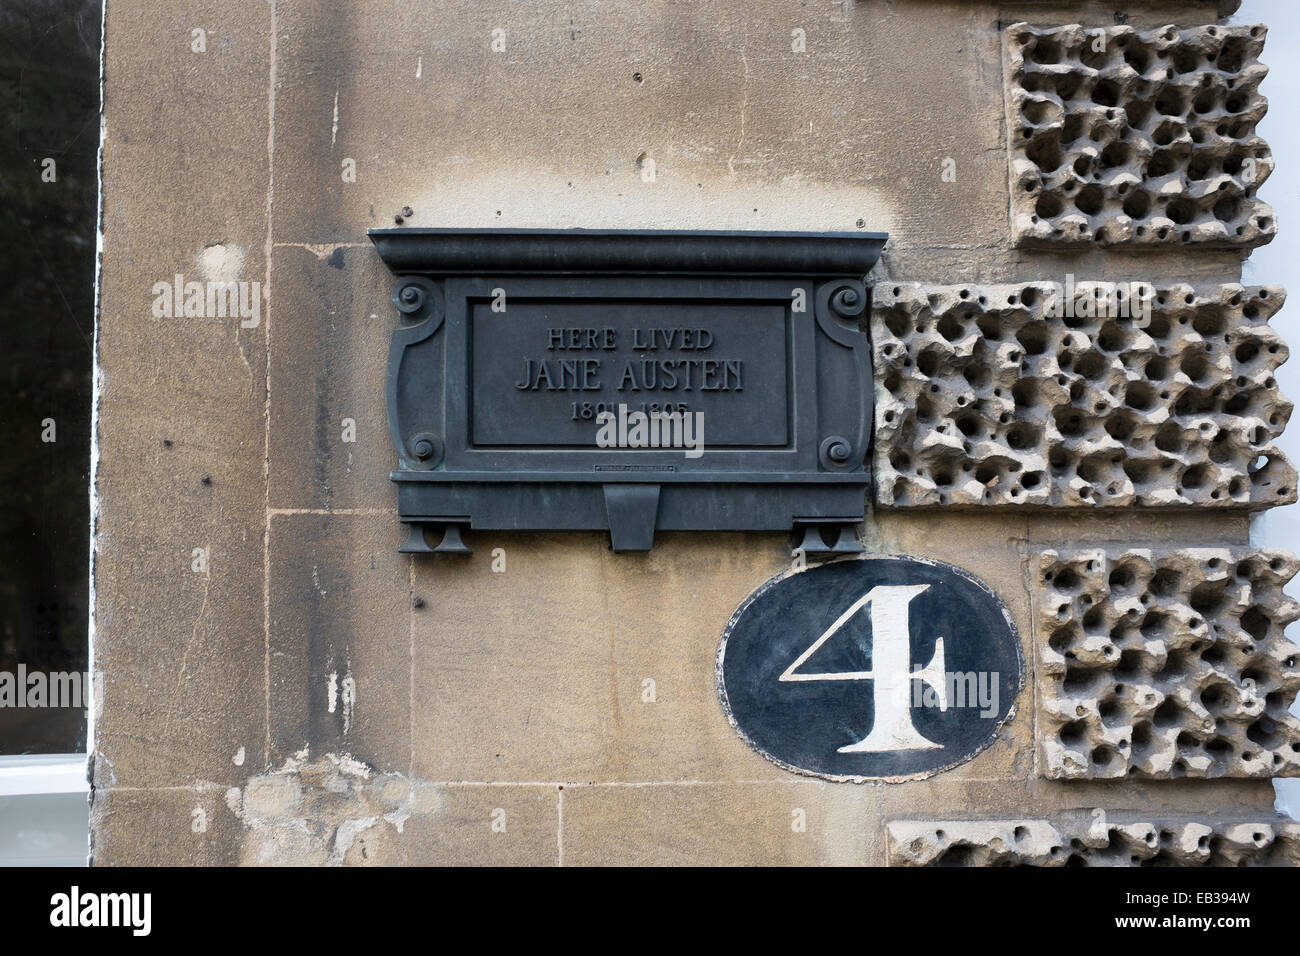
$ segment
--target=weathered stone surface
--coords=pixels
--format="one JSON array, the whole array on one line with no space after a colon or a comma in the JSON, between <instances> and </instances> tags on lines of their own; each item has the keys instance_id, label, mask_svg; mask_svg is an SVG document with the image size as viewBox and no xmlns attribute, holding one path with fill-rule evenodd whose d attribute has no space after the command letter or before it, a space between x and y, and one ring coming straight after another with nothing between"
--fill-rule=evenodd
<instances>
[{"instance_id":1,"label":"weathered stone surface","mask_svg":"<svg viewBox=\"0 0 1300 956\"><path fill-rule=\"evenodd\" d=\"M248 104L264 105L270 15L264 5L230 16L228 5L206 2L165 12L155 5L124 0L107 14L103 154L103 263L98 321L97 513L94 564L94 782L96 787L184 787L202 781L231 784L248 776L234 758L261 767L266 733L263 609L264 462L268 311L254 321L221 315L156 317L152 307L158 282L246 282L251 300L264 304L267 115ZM189 51L190 28L199 23L211 29L213 52L205 58Z\"/></svg>"},{"instance_id":2,"label":"weathered stone surface","mask_svg":"<svg viewBox=\"0 0 1300 956\"><path fill-rule=\"evenodd\" d=\"M862 3L793 14L780 0L729 0L704 8L669 3L575 10L553 1L531 4L492 0L431 20L424 7L369 0L343 7L320 0L298 0L278 5L276 113L292 120L276 124L275 171L276 241L362 242L365 227L392 225L395 212L411 207L410 225L460 227L593 227L883 230L903 246L990 246L1006 235L1006 164L1002 146L998 11L995 3L909 4L905 15L882 17ZM960 161L960 187L940 181L945 155ZM356 182L342 182L339 163L355 159ZM794 28L807 35L806 53L792 50ZM953 61L961 62L971 81L953 78ZM504 47L492 50L493 30L502 30Z\"/></svg>"},{"instance_id":3,"label":"weathered stone surface","mask_svg":"<svg viewBox=\"0 0 1300 956\"><path fill-rule=\"evenodd\" d=\"M879 792L876 788L838 785L805 780L795 784L788 781L738 783L684 782L627 787L587 786L564 788L564 864L580 866L652 866L857 865L877 861L875 834L851 821L879 815Z\"/></svg>"},{"instance_id":4,"label":"weathered stone surface","mask_svg":"<svg viewBox=\"0 0 1300 956\"><path fill-rule=\"evenodd\" d=\"M269 765L277 766L306 746L314 753L347 753L380 772L410 768L410 598L408 559L394 551L392 530L381 517L351 514L273 514L269 534L268 605L269 731Z\"/></svg>"},{"instance_id":5,"label":"weathered stone surface","mask_svg":"<svg viewBox=\"0 0 1300 956\"><path fill-rule=\"evenodd\" d=\"M432 783L404 773L380 771L343 753L314 755L304 748L275 769L253 774L242 786L223 787L210 783L167 789L99 789L92 808L94 865L452 865L556 865L559 853L559 791L555 785L492 786L455 783Z\"/></svg>"},{"instance_id":6,"label":"weathered stone surface","mask_svg":"<svg viewBox=\"0 0 1300 956\"><path fill-rule=\"evenodd\" d=\"M1088 29L1078 24L1042 30L1022 22L1006 30L1006 64L1013 235L1018 244L1052 243L1144 246L1192 244L1251 248L1271 241L1277 229L1272 209L1255 195L1274 168L1271 150L1254 130L1268 108L1258 89L1268 69L1258 61L1268 31L1262 26L1202 26L1180 30L1172 25L1141 33L1128 26Z\"/></svg>"},{"instance_id":7,"label":"weathered stone surface","mask_svg":"<svg viewBox=\"0 0 1300 956\"><path fill-rule=\"evenodd\" d=\"M1268 322L1286 298L1281 288L1222 285L1159 287L1147 319L1064 316L1053 284L969 286L877 285L871 321L876 380L876 502L882 506L977 505L1272 507L1296 501L1296 472L1274 444L1293 407L1277 390L1275 371L1288 357L1288 349Z\"/></svg>"},{"instance_id":8,"label":"weathered stone surface","mask_svg":"<svg viewBox=\"0 0 1300 956\"><path fill-rule=\"evenodd\" d=\"M718 641L733 610L762 582L790 567L786 535L660 533L651 552L625 555L610 551L607 534L497 534L481 532L468 535L476 554L464 560L415 561L413 594L426 603L412 612L411 739L414 773L433 780L512 781L780 780L790 775L762 757L732 730L718 701L715 667Z\"/></svg>"},{"instance_id":9,"label":"weathered stone surface","mask_svg":"<svg viewBox=\"0 0 1300 956\"><path fill-rule=\"evenodd\" d=\"M1039 661L1037 730L1044 775L1057 778L1126 777L1271 777L1300 775L1300 720L1286 712L1300 689L1300 648L1285 637L1285 626L1300 617L1300 606L1281 590L1300 567L1295 556L1282 551L1213 549L1045 552L1040 559L1037 640Z\"/></svg>"},{"instance_id":10,"label":"weathered stone surface","mask_svg":"<svg viewBox=\"0 0 1300 956\"><path fill-rule=\"evenodd\" d=\"M269 361L275 396L269 408L268 499L272 508L314 508L334 510L393 505L389 475L394 461L383 390L388 343L391 332L390 277L370 248L326 244L320 247L282 246L275 250L272 276L276 294L278 340L293 345L271 350Z\"/></svg>"},{"instance_id":11,"label":"weathered stone surface","mask_svg":"<svg viewBox=\"0 0 1300 956\"><path fill-rule=\"evenodd\" d=\"M1292 866L1300 864L1300 824L1281 819L1248 822L1167 820L1108 823L1100 810L1091 815L1059 820L893 821L886 825L891 866L983 866L988 865L1075 866L1203 865L1216 866Z\"/></svg>"},{"instance_id":12,"label":"weathered stone surface","mask_svg":"<svg viewBox=\"0 0 1300 956\"><path fill-rule=\"evenodd\" d=\"M409 818L437 813L442 803L438 789L396 773L376 773L372 768L345 755L329 754L312 760L306 749L288 758L280 769L250 778L242 788L230 788L224 796L227 806L243 825L240 862L245 865L289 864L302 865L335 865L379 862L356 841L370 830L391 828L400 834Z\"/></svg>"},{"instance_id":13,"label":"weathered stone surface","mask_svg":"<svg viewBox=\"0 0 1300 956\"><path fill-rule=\"evenodd\" d=\"M238 863L243 827L224 799L225 787L207 782L179 788L96 788L90 811L90 861L95 866L231 866Z\"/></svg>"}]
</instances>

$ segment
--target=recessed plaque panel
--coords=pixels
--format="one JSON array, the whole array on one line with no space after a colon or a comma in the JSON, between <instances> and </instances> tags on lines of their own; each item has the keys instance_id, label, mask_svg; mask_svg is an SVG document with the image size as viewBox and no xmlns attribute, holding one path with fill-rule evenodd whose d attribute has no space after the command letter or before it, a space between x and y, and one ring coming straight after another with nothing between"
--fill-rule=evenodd
<instances>
[{"instance_id":1,"label":"recessed plaque panel","mask_svg":"<svg viewBox=\"0 0 1300 956\"><path fill-rule=\"evenodd\" d=\"M598 302L514 298L496 312L491 300L471 304L472 403L470 417L472 445L595 447L601 414L657 413L703 415L706 448L786 447L792 430L789 384L793 363L790 300L746 303L611 299Z\"/></svg>"}]
</instances>

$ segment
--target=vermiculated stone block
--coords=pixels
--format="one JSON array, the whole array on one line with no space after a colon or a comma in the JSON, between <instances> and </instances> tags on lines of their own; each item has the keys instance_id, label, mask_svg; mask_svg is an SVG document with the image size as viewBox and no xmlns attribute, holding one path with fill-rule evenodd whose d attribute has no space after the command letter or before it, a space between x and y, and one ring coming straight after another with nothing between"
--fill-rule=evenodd
<instances>
[{"instance_id":1,"label":"vermiculated stone block","mask_svg":"<svg viewBox=\"0 0 1300 956\"><path fill-rule=\"evenodd\" d=\"M1257 822L1161 820L1109 824L1104 817L1079 815L1070 820L893 821L887 824L889 862L895 866L976 866L999 865L1059 866L1071 865L1104 866L1176 865L1189 866L1292 866L1300 864L1300 825L1282 818Z\"/></svg>"},{"instance_id":2,"label":"vermiculated stone block","mask_svg":"<svg viewBox=\"0 0 1300 956\"><path fill-rule=\"evenodd\" d=\"M1279 392L1275 375L1289 351L1268 322L1286 298L1282 288L1227 285L1156 287L1149 314L1126 319L1067 314L1064 291L1047 283L982 286L938 286L882 283L876 287L871 322L876 385L874 470L876 504L885 507L1018 505L1068 507L1186 506L1261 509L1296 501L1296 472L1275 444L1293 408ZM1101 298L1101 283L1080 283L1079 304Z\"/></svg>"},{"instance_id":3,"label":"vermiculated stone block","mask_svg":"<svg viewBox=\"0 0 1300 956\"><path fill-rule=\"evenodd\" d=\"M1209 548L1205 549L1045 552L1041 557L1036 601L1038 672L1036 732L1043 776L1055 778L1300 777L1300 720L1287 712L1300 688L1300 648L1285 637L1285 627L1300 616L1300 606L1282 591L1300 566L1294 554L1268 550Z\"/></svg>"},{"instance_id":4,"label":"vermiculated stone block","mask_svg":"<svg viewBox=\"0 0 1300 956\"><path fill-rule=\"evenodd\" d=\"M1267 33L1265 26L1203 26L1179 30L1174 25L1140 33L1131 27L1089 28L1073 25L1040 30L1022 22L1011 26L1005 34L1012 229L1017 244L1254 247L1271 241L1277 229L1273 210L1255 195L1274 168L1271 150L1254 130L1268 108L1258 89L1268 70L1258 61Z\"/></svg>"}]
</instances>

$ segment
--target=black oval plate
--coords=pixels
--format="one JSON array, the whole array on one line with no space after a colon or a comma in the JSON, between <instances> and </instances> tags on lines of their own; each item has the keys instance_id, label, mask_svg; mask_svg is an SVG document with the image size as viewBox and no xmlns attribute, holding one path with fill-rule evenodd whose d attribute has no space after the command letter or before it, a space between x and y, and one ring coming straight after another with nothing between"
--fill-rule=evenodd
<instances>
[{"instance_id":1,"label":"black oval plate","mask_svg":"<svg viewBox=\"0 0 1300 956\"><path fill-rule=\"evenodd\" d=\"M969 760L992 743L1001 727L1014 716L1016 697L1024 685L1025 673L1019 637L1008 609L988 586L963 569L934 560L904 556L869 555L810 567L769 580L742 604L728 623L717 654L717 677L722 705L733 727L752 747L785 769L837 781L903 780L927 777Z\"/></svg>"}]
</instances>

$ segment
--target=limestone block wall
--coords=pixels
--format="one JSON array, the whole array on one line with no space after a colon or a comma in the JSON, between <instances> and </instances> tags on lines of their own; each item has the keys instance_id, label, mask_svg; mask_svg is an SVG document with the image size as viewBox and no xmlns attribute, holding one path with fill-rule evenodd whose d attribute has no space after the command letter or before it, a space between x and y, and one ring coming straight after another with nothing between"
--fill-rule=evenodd
<instances>
[{"instance_id":1,"label":"limestone block wall","mask_svg":"<svg viewBox=\"0 0 1300 956\"><path fill-rule=\"evenodd\" d=\"M1296 473L1274 445L1291 411L1271 378L1288 353L1276 330L1283 289L1242 285L1242 255L1272 232L1253 190L1271 164L1252 134L1232 135L1260 113L1260 33L1222 22L1233 2L1128 2L1128 29L1116 28L1114 4L992 0L874 0L796 7L779 0L678 4L272 0L268 4L111 0L105 27L103 254L98 335L92 848L94 863L470 864L1068 862L1294 860L1295 826L1273 818L1272 758L1294 767L1285 627L1294 607L1281 593L1295 560L1250 552L1250 514L1295 500ZM401 218L412 226L887 231L870 324L876 365L875 491L863 504L865 547L954 563L995 589L1014 619L1028 673L1013 716L977 757L925 780L840 784L788 773L749 748L727 723L714 683L717 644L736 607L795 560L786 534L662 534L650 554L614 554L601 534L466 534L469 559L401 555L383 385L394 312L391 279L364 233ZM1067 278L1154 286L1150 324L1045 315L1047 289ZM183 280L257 283L258 317L153 315L155 283ZM1059 175L1028 169L1007 133L1047 143L1072 119L1150 99L1147 121L1062 146ZM1086 62L1079 30L1127 36L1150 54L1143 95L1118 54L1104 67ZM1024 173L1062 204L1051 229L1086 225L1087 241L1022 234ZM1177 709L1155 704L1144 745L1145 703L1106 704L1134 648L1136 675ZM1169 566L1185 576L1128 627L1132 588ZM1059 44L1060 63L1038 63L1027 41L1022 78L1008 67L1024 33ZM1195 70L1157 77L1162 49L1201 51ZM1095 212L1079 211L1063 187L1080 175L1102 192ZM1123 242L1124 182L1152 199ZM1156 638L1141 623L1189 607L1207 629L1173 618ZM1202 148L1243 164L1196 179ZM1190 94L1181 115L1155 108L1167 88ZM1214 104L1197 113L1190 85L1210 77ZM1078 83L1072 92L1020 85L1030 75ZM1089 685L1076 687L1077 647L1091 653ZM1116 106L1092 103L1098 82L1116 81ZM1101 166L1111 141L1129 144L1124 163ZM1215 215L1221 183L1237 206L1226 220ZM1102 776L1091 756L1103 743L1115 752ZM1095 810L1116 821L1094 847ZM1062 743L1059 732L1082 718L1081 742ZM1192 725L1203 707L1217 719L1213 732ZM927 837L906 821L944 821ZM1182 229L1159 241L1161 216ZM1264 710L1241 697L1249 678ZM1043 615L1069 602L1068 621Z\"/></svg>"}]
</instances>

